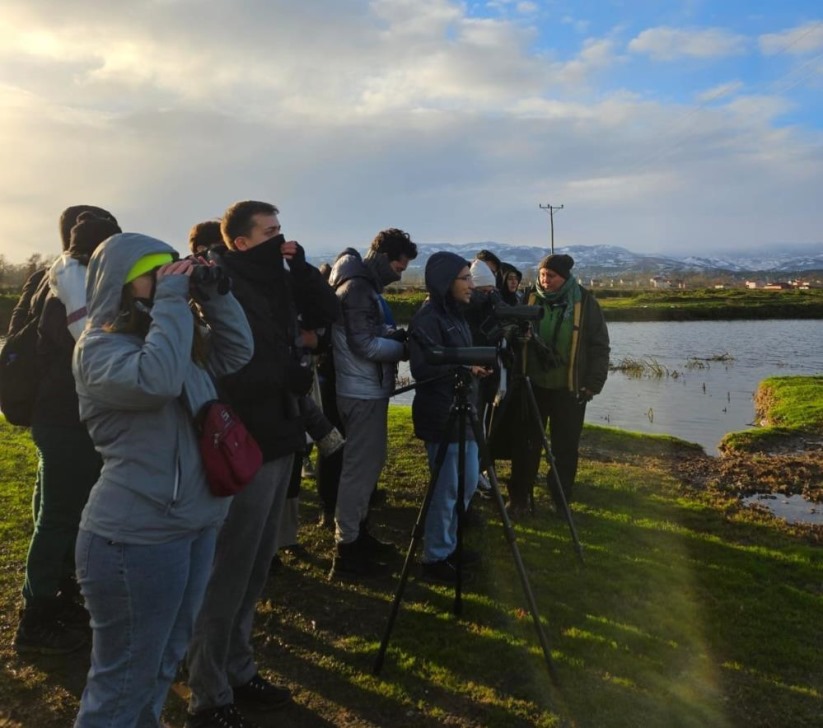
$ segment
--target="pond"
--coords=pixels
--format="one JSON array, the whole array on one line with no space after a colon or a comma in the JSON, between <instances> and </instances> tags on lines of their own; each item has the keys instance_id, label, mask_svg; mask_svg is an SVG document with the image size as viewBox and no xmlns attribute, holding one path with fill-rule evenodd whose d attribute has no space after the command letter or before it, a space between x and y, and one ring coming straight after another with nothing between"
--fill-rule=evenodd
<instances>
[{"instance_id":1,"label":"pond","mask_svg":"<svg viewBox=\"0 0 823 728\"><path fill-rule=\"evenodd\" d=\"M588 405L587 422L650 433L671 435L702 445L709 454L715 454L720 440L726 433L746 429L754 424L754 394L761 379L777 375L811 375L823 373L823 320L769 320L761 321L663 322L611 323L609 327L612 349L611 360L615 365L624 359L643 360L652 365L639 377L618 371L611 372L603 392ZM409 393L397 399L409 404L413 396ZM401 374L409 372L406 366Z\"/></svg>"}]
</instances>

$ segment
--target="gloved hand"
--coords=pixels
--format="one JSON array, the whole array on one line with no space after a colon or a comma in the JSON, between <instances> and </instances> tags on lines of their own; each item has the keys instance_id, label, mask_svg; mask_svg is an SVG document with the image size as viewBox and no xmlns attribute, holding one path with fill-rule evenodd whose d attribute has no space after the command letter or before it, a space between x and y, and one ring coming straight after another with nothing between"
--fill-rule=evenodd
<instances>
[{"instance_id":1,"label":"gloved hand","mask_svg":"<svg viewBox=\"0 0 823 728\"><path fill-rule=\"evenodd\" d=\"M300 396L304 396L310 391L313 380L312 371L310 367L302 365L295 361L290 361L287 368L287 375L286 379L288 388L293 394Z\"/></svg>"},{"instance_id":2,"label":"gloved hand","mask_svg":"<svg viewBox=\"0 0 823 728\"><path fill-rule=\"evenodd\" d=\"M294 252L289 255L284 255L288 262L289 269L293 274L300 275L306 272L307 266L304 248L295 241L289 241L288 245L292 247Z\"/></svg>"},{"instance_id":3,"label":"gloved hand","mask_svg":"<svg viewBox=\"0 0 823 728\"><path fill-rule=\"evenodd\" d=\"M408 339L408 333L406 329L398 328L387 334L383 337L396 341L400 343L406 343Z\"/></svg>"},{"instance_id":4,"label":"gloved hand","mask_svg":"<svg viewBox=\"0 0 823 728\"><path fill-rule=\"evenodd\" d=\"M578 403L582 405L591 401L595 394L586 388L581 388L578 392L576 398Z\"/></svg>"}]
</instances>

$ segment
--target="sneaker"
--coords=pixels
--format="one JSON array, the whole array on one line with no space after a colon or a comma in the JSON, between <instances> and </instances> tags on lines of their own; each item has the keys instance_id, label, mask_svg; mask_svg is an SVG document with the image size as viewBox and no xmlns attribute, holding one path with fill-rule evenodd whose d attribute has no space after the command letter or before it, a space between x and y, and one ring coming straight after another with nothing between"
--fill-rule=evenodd
<instances>
[{"instance_id":1,"label":"sneaker","mask_svg":"<svg viewBox=\"0 0 823 728\"><path fill-rule=\"evenodd\" d=\"M265 679L258 673L248 682L243 685L232 687L235 703L263 710L273 710L281 708L291 703L291 692L289 688L275 684Z\"/></svg>"},{"instance_id":2,"label":"sneaker","mask_svg":"<svg viewBox=\"0 0 823 728\"><path fill-rule=\"evenodd\" d=\"M450 585L455 585L457 580L457 568L448 558L440 561L426 563L422 563L422 575L425 580L436 583ZM469 575L464 572L462 575L463 584L469 580Z\"/></svg>"},{"instance_id":3,"label":"sneaker","mask_svg":"<svg viewBox=\"0 0 823 728\"><path fill-rule=\"evenodd\" d=\"M255 724L245 719L241 713L237 710L234 704L228 704L219 707L206 709L193 714L189 713L186 719L185 728L258 728L257 724Z\"/></svg>"},{"instance_id":4,"label":"sneaker","mask_svg":"<svg viewBox=\"0 0 823 728\"><path fill-rule=\"evenodd\" d=\"M45 617L30 610L23 610L20 623L16 633L13 645L17 652L23 654L62 655L73 653L89 643L86 631L67 626L57 619Z\"/></svg>"}]
</instances>

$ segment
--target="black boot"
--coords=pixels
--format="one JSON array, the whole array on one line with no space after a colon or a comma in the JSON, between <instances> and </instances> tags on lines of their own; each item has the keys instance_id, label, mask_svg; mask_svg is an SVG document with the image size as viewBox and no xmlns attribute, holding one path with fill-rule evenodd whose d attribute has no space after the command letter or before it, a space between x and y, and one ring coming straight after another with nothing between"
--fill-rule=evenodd
<instances>
[{"instance_id":1,"label":"black boot","mask_svg":"<svg viewBox=\"0 0 823 728\"><path fill-rule=\"evenodd\" d=\"M33 600L21 610L19 623L14 642L15 649L21 653L28 653L58 655L68 654L77 650L87 644L87 634L82 630L67 626L59 617L62 606L58 598Z\"/></svg>"},{"instance_id":2,"label":"black boot","mask_svg":"<svg viewBox=\"0 0 823 728\"><path fill-rule=\"evenodd\" d=\"M371 565L361 546L360 539L347 543L338 543L336 546L330 578L357 578L371 575Z\"/></svg>"},{"instance_id":3,"label":"black boot","mask_svg":"<svg viewBox=\"0 0 823 728\"><path fill-rule=\"evenodd\" d=\"M397 549L392 543L379 540L368 531L366 523L364 521L360 526L360 532L357 540L360 544L362 551L369 560L381 563L391 560L397 556Z\"/></svg>"}]
</instances>

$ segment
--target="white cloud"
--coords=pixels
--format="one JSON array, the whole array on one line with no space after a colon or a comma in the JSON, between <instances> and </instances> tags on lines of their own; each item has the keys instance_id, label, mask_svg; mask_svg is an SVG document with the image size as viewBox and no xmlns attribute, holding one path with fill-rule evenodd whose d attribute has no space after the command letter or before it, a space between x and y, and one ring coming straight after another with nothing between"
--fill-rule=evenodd
<instances>
[{"instance_id":1,"label":"white cloud","mask_svg":"<svg viewBox=\"0 0 823 728\"><path fill-rule=\"evenodd\" d=\"M732 81L725 83L716 85L697 94L696 99L702 104L704 104L722 99L732 95L739 91L743 86L742 82L738 81Z\"/></svg>"},{"instance_id":2,"label":"white cloud","mask_svg":"<svg viewBox=\"0 0 823 728\"><path fill-rule=\"evenodd\" d=\"M761 52L766 55L773 55L785 52L792 55L801 55L811 53L823 49L823 21L817 21L809 22L795 28L776 33L763 35L758 39Z\"/></svg>"},{"instance_id":3,"label":"white cloud","mask_svg":"<svg viewBox=\"0 0 823 728\"><path fill-rule=\"evenodd\" d=\"M746 37L717 28L697 29L682 29L662 26L645 30L629 42L628 49L639 54L646 54L656 60L670 61L686 57L709 59L741 54L746 50Z\"/></svg>"},{"instance_id":4,"label":"white cloud","mask_svg":"<svg viewBox=\"0 0 823 728\"><path fill-rule=\"evenodd\" d=\"M63 207L85 201L110 208L128 229L142 230L182 246L191 223L219 215L232 200L268 198L280 205L285 228L313 252L365 244L381 226L402 226L420 241L496 240L540 244L546 231L536 203L557 194L566 207L559 243L623 243L644 251L704 236L706 244L768 241L780 225L780 239L817 240L823 221L816 193L823 185L823 138L812 129L775 130L774 119L788 107L781 97L738 98L700 111L684 129L679 125L691 111L624 90L605 91L597 85L598 75L623 61L612 38L587 38L575 56L560 61L547 50L533 51L540 30L507 17L471 18L462 3L443 0L315 0L311 3L261 0L237 3L168 0L123 7L114 3L7 0L0 22L0 145L15 154L0 176L0 210L6 225L0 251L13 260L56 249L56 218ZM786 198L775 220L753 219L752 205L764 203L778 185ZM737 89L708 89L726 101Z\"/></svg>"}]
</instances>

